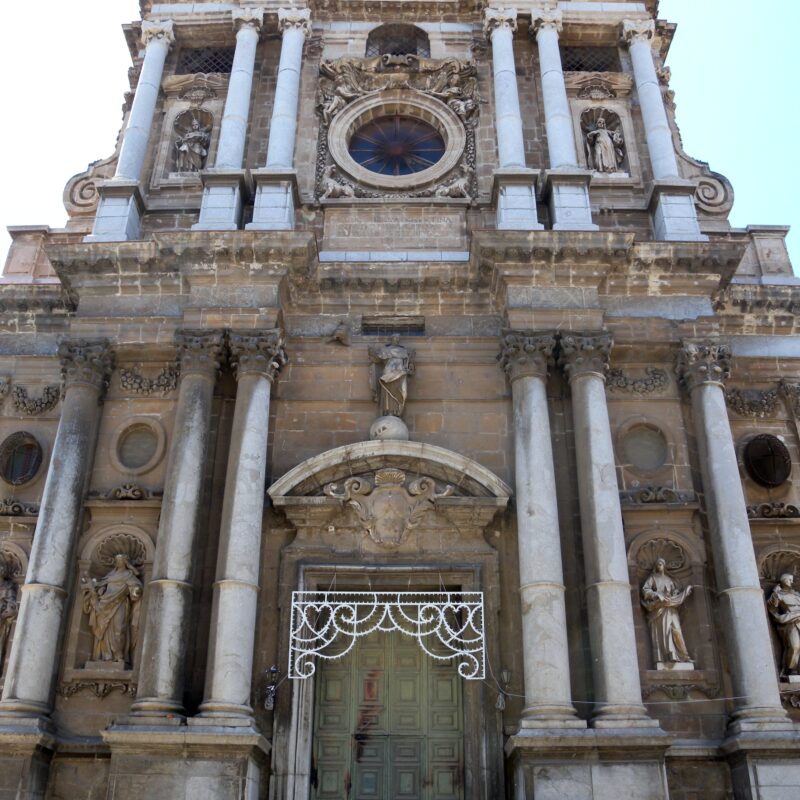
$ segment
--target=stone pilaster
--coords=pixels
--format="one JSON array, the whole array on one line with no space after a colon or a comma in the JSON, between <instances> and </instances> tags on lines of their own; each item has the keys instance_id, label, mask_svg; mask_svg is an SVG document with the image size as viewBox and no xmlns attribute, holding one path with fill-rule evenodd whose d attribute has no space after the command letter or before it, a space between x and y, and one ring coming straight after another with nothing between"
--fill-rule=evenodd
<instances>
[{"instance_id":1,"label":"stone pilaster","mask_svg":"<svg viewBox=\"0 0 800 800\"><path fill-rule=\"evenodd\" d=\"M555 477L545 380L552 362L556 339L552 332L505 331L502 340L501 363L511 383L514 413L516 498L525 691L525 708L522 715L521 728L584 728L585 723L577 718L571 699L570 677L564 587Z\"/></svg>"},{"instance_id":2,"label":"stone pilaster","mask_svg":"<svg viewBox=\"0 0 800 800\"><path fill-rule=\"evenodd\" d=\"M44 490L25 583L21 588L20 607L0 707L0 715L28 719L46 716L52 709L53 682L56 674L65 607L72 571L73 546L78 532L96 445L99 422L98 406L107 388L114 360L107 341L66 340L59 345L58 352L62 368L64 398L60 420Z\"/></svg>"},{"instance_id":3,"label":"stone pilaster","mask_svg":"<svg viewBox=\"0 0 800 800\"><path fill-rule=\"evenodd\" d=\"M641 701L641 690L624 533L616 475L616 469L604 383L613 341L609 334L598 332L585 334L566 334L561 338L559 362L568 378L571 388L582 534L596 704L592 724L595 728L657 727L657 723L648 717Z\"/></svg>"},{"instance_id":4,"label":"stone pilaster","mask_svg":"<svg viewBox=\"0 0 800 800\"><path fill-rule=\"evenodd\" d=\"M231 333L229 337L230 352L238 384L225 486L216 579L214 590L211 637L204 700L200 708L200 716L206 724L209 718L226 718L227 724L250 725L253 719L250 702L257 605L263 510L264 504L271 386L280 369L286 362L283 333L277 329L263 332Z\"/></svg>"},{"instance_id":5,"label":"stone pilaster","mask_svg":"<svg viewBox=\"0 0 800 800\"><path fill-rule=\"evenodd\" d=\"M132 707L132 716L165 716L182 714L183 676L188 639L192 594L190 579L205 475L213 392L223 352L223 333L219 331L180 331L175 335L181 374L174 429L169 454L152 578L147 588L148 593L137 697Z\"/></svg>"},{"instance_id":6,"label":"stone pilaster","mask_svg":"<svg viewBox=\"0 0 800 800\"><path fill-rule=\"evenodd\" d=\"M685 342L679 354L677 368L680 379L690 396L700 459L704 499L713 549L717 589L732 680L735 709L730 722L733 730L762 730L791 728L781 704L763 593L761 589L746 507L724 394L724 383L730 374L731 349L718 342Z\"/></svg>"}]
</instances>

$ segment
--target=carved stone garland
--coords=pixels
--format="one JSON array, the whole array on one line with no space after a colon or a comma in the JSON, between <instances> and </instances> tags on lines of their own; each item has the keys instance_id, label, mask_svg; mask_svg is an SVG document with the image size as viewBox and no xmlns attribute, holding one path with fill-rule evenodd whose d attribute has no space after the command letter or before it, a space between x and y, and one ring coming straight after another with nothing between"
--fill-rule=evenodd
<instances>
[{"instance_id":1,"label":"carved stone garland","mask_svg":"<svg viewBox=\"0 0 800 800\"><path fill-rule=\"evenodd\" d=\"M152 395L157 393L165 396L177 388L179 373L177 364L168 364L155 378L148 378L144 376L135 368L124 367L120 369L120 386L122 390L136 394L145 395Z\"/></svg>"},{"instance_id":2,"label":"carved stone garland","mask_svg":"<svg viewBox=\"0 0 800 800\"><path fill-rule=\"evenodd\" d=\"M668 385L668 376L666 371L660 368L648 367L645 371L645 377L632 378L627 375L619 368L610 368L607 375L606 384L610 391L619 391L629 393L641 394L660 393L664 392Z\"/></svg>"},{"instance_id":3,"label":"carved stone garland","mask_svg":"<svg viewBox=\"0 0 800 800\"><path fill-rule=\"evenodd\" d=\"M778 408L780 401L778 390L755 390L730 388L726 390L726 404L740 416L752 416L758 418L763 418L773 416Z\"/></svg>"},{"instance_id":4,"label":"carved stone garland","mask_svg":"<svg viewBox=\"0 0 800 800\"><path fill-rule=\"evenodd\" d=\"M48 385L43 388L39 396L29 396L27 388L17 385L12 389L12 399L15 410L29 416L33 416L41 414L53 408L58 404L60 397L60 385Z\"/></svg>"}]
</instances>

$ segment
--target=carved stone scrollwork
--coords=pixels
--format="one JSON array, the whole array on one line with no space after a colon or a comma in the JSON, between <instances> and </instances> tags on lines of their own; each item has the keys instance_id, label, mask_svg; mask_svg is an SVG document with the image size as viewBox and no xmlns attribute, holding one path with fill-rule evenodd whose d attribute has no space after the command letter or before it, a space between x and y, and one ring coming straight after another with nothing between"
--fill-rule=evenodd
<instances>
[{"instance_id":1,"label":"carved stone scrollwork","mask_svg":"<svg viewBox=\"0 0 800 800\"><path fill-rule=\"evenodd\" d=\"M678 361L676 370L683 385L689 390L706 383L724 384L730 375L730 367L731 351L727 345L716 343L700 343L685 341L678 357Z\"/></svg>"},{"instance_id":2,"label":"carved stone scrollwork","mask_svg":"<svg viewBox=\"0 0 800 800\"><path fill-rule=\"evenodd\" d=\"M238 8L232 10L232 18L234 30L237 34L241 27L253 27L256 31L260 32L263 25L264 12L264 8Z\"/></svg>"},{"instance_id":3,"label":"carved stone scrollwork","mask_svg":"<svg viewBox=\"0 0 800 800\"><path fill-rule=\"evenodd\" d=\"M63 191L62 200L69 217L94 216L99 202L99 193L97 189L97 184L113 176L117 165L118 153L115 153L107 158L93 162L88 166L86 170L73 176L67 183Z\"/></svg>"},{"instance_id":4,"label":"carved stone scrollwork","mask_svg":"<svg viewBox=\"0 0 800 800\"><path fill-rule=\"evenodd\" d=\"M546 379L549 369L553 364L556 341L555 336L551 333L539 333L519 331L504 331L502 338L502 348L498 357L504 370L512 382L518 378L531 376Z\"/></svg>"},{"instance_id":5,"label":"carved stone scrollwork","mask_svg":"<svg viewBox=\"0 0 800 800\"><path fill-rule=\"evenodd\" d=\"M610 352L613 346L613 339L610 334L604 333L590 334L566 334L561 337L558 360L568 378L572 379L586 373L595 373L605 377L609 367Z\"/></svg>"},{"instance_id":6,"label":"carved stone scrollwork","mask_svg":"<svg viewBox=\"0 0 800 800\"><path fill-rule=\"evenodd\" d=\"M127 696L135 697L137 692L137 684L124 681L77 680L60 683L57 689L57 693L61 696L67 698L72 696L83 690L90 690L99 698L105 698L113 691L118 691Z\"/></svg>"},{"instance_id":7,"label":"carved stone scrollwork","mask_svg":"<svg viewBox=\"0 0 800 800\"><path fill-rule=\"evenodd\" d=\"M530 33L534 35L541 29L548 29L553 30L560 34L563 29L563 12L559 9L540 9L533 12L531 18Z\"/></svg>"},{"instance_id":8,"label":"carved stone scrollwork","mask_svg":"<svg viewBox=\"0 0 800 800\"><path fill-rule=\"evenodd\" d=\"M512 8L503 9L499 8L487 8L484 12L483 30L487 38L490 38L492 32L496 29L502 27L507 27L511 29L512 33L517 31L517 14L516 9Z\"/></svg>"},{"instance_id":9,"label":"carved stone scrollwork","mask_svg":"<svg viewBox=\"0 0 800 800\"><path fill-rule=\"evenodd\" d=\"M58 355L61 362L62 383L63 391L67 391L72 385L88 385L100 391L101 399L108 387L111 373L115 360L107 340L94 341L78 340L65 340L58 345Z\"/></svg>"},{"instance_id":10,"label":"carved stone scrollwork","mask_svg":"<svg viewBox=\"0 0 800 800\"><path fill-rule=\"evenodd\" d=\"M677 701L687 700L692 691L700 692L709 699L713 699L719 696L720 692L719 687L711 687L693 683L667 684L650 684L642 686L642 695L643 699L647 699L656 693L661 692L670 700Z\"/></svg>"},{"instance_id":11,"label":"carved stone scrollwork","mask_svg":"<svg viewBox=\"0 0 800 800\"><path fill-rule=\"evenodd\" d=\"M220 369L224 354L224 332L219 330L177 331L175 337L178 360L181 376L191 373L213 374Z\"/></svg>"},{"instance_id":12,"label":"carved stone scrollwork","mask_svg":"<svg viewBox=\"0 0 800 800\"><path fill-rule=\"evenodd\" d=\"M694 501L694 496L690 493L678 491L670 487L664 487L648 486L620 492L620 499L622 503L631 505L638 504L680 504Z\"/></svg>"},{"instance_id":13,"label":"carved stone scrollwork","mask_svg":"<svg viewBox=\"0 0 800 800\"><path fill-rule=\"evenodd\" d=\"M395 549L403 543L412 529L418 527L427 511L434 510L436 499L450 496L454 489L447 485L443 492L438 492L433 478L422 477L412 481L406 486L406 473L395 469L385 469L375 472L372 481L365 477L351 478L344 481L341 490L338 484L328 484L324 490L325 494L338 500L355 511L364 533L382 548Z\"/></svg>"},{"instance_id":14,"label":"carved stone scrollwork","mask_svg":"<svg viewBox=\"0 0 800 800\"><path fill-rule=\"evenodd\" d=\"M610 368L607 375L607 385L609 390L629 393L642 394L661 393L665 391L669 383L667 372L661 368L647 367L645 371L645 377L634 378L627 376L620 368Z\"/></svg>"},{"instance_id":15,"label":"carved stone scrollwork","mask_svg":"<svg viewBox=\"0 0 800 800\"><path fill-rule=\"evenodd\" d=\"M135 368L120 368L119 387L124 391L140 395L147 395L159 394L165 396L177 388L179 373L178 364L169 364L161 370L155 378L148 378L144 376Z\"/></svg>"},{"instance_id":16,"label":"carved stone scrollwork","mask_svg":"<svg viewBox=\"0 0 800 800\"><path fill-rule=\"evenodd\" d=\"M248 332L231 332L228 336L228 341L231 357L237 379L243 374L253 372L265 375L270 381L274 380L280 370L288 361L284 346L284 333L279 328L258 333Z\"/></svg>"},{"instance_id":17,"label":"carved stone scrollwork","mask_svg":"<svg viewBox=\"0 0 800 800\"><path fill-rule=\"evenodd\" d=\"M278 8L278 27L282 34L290 29L297 29L302 31L306 37L309 35L311 28L311 13L309 9L291 8Z\"/></svg>"},{"instance_id":18,"label":"carved stone scrollwork","mask_svg":"<svg viewBox=\"0 0 800 800\"><path fill-rule=\"evenodd\" d=\"M0 499L0 516L36 516L39 512L39 506L34 504L26 504L14 499L5 498L7 499Z\"/></svg>"},{"instance_id":19,"label":"carved stone scrollwork","mask_svg":"<svg viewBox=\"0 0 800 800\"><path fill-rule=\"evenodd\" d=\"M780 401L777 390L755 390L730 388L726 392L726 404L740 416L750 416L761 418L773 416L777 409Z\"/></svg>"},{"instance_id":20,"label":"carved stone scrollwork","mask_svg":"<svg viewBox=\"0 0 800 800\"><path fill-rule=\"evenodd\" d=\"M39 396L29 396L27 388L17 385L13 387L12 395L12 399L15 410L26 415L31 416L39 415L54 408L58 404L61 393L60 385L48 385L43 388Z\"/></svg>"},{"instance_id":21,"label":"carved stone scrollwork","mask_svg":"<svg viewBox=\"0 0 800 800\"><path fill-rule=\"evenodd\" d=\"M769 519L792 518L800 518L800 509L798 506L781 502L766 502L747 506L748 519Z\"/></svg>"},{"instance_id":22,"label":"carved stone scrollwork","mask_svg":"<svg viewBox=\"0 0 800 800\"><path fill-rule=\"evenodd\" d=\"M134 483L128 483L104 492L91 492L88 497L93 498L116 501L134 501L147 500L161 497L163 493L151 491Z\"/></svg>"}]
</instances>

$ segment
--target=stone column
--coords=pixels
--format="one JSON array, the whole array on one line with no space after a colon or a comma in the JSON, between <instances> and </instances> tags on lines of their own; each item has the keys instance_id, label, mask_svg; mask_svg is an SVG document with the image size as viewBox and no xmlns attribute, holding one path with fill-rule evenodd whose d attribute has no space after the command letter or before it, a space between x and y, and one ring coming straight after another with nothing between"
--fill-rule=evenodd
<instances>
[{"instance_id":1,"label":"stone column","mask_svg":"<svg viewBox=\"0 0 800 800\"><path fill-rule=\"evenodd\" d=\"M304 41L310 31L310 9L278 9L279 27L282 33L282 46L271 121L266 164L265 168L253 173L257 185L253 216L253 220L246 228L257 230L294 230L295 203L297 191L293 160L295 146L303 49Z\"/></svg>"},{"instance_id":2,"label":"stone column","mask_svg":"<svg viewBox=\"0 0 800 800\"><path fill-rule=\"evenodd\" d=\"M263 21L264 8L248 8L232 10L233 25L236 32L236 47L220 131L215 168L201 172L204 188L199 222L192 227L196 230L235 230L240 227L245 174L242 168L251 100L251 94L256 52Z\"/></svg>"},{"instance_id":3,"label":"stone column","mask_svg":"<svg viewBox=\"0 0 800 800\"><path fill-rule=\"evenodd\" d=\"M214 588L211 637L204 700L200 708L202 718L223 718L247 726L253 721L250 703L265 490L271 385L279 370L286 361L281 330L261 332L233 333L229 337L231 358L234 363L238 383L224 495L216 582Z\"/></svg>"},{"instance_id":4,"label":"stone column","mask_svg":"<svg viewBox=\"0 0 800 800\"><path fill-rule=\"evenodd\" d=\"M651 42L655 33L654 20L624 20L621 27L622 40L629 48L654 180L651 190L650 203L656 238L660 240L697 241L706 241L707 237L701 234L694 201L695 184L681 178L675 154L675 147L651 50Z\"/></svg>"},{"instance_id":5,"label":"stone column","mask_svg":"<svg viewBox=\"0 0 800 800\"><path fill-rule=\"evenodd\" d=\"M214 387L222 355L223 335L221 331L182 331L175 336L181 373L173 435L170 447L152 577L147 587L147 605L140 662L137 698L132 707L132 715L180 715L183 711L182 701L186 648L188 643L192 595L191 576L199 514L205 480L207 450Z\"/></svg>"},{"instance_id":6,"label":"stone column","mask_svg":"<svg viewBox=\"0 0 800 800\"><path fill-rule=\"evenodd\" d=\"M73 573L73 545L78 535L96 444L100 415L98 407L105 392L113 364L113 357L106 341L94 342L76 340L62 342L57 350L62 366L64 394L60 419L42 499L25 582L21 589L20 608L11 650L0 709L2 716L35 717L50 714L66 600Z\"/></svg>"},{"instance_id":7,"label":"stone column","mask_svg":"<svg viewBox=\"0 0 800 800\"><path fill-rule=\"evenodd\" d=\"M569 380L571 390L580 510L596 706L592 723L596 728L657 727L657 723L648 717L642 703L641 690L625 541L605 388L605 377L613 341L607 333L565 334L561 339L559 360Z\"/></svg>"},{"instance_id":8,"label":"stone column","mask_svg":"<svg viewBox=\"0 0 800 800\"><path fill-rule=\"evenodd\" d=\"M484 19L484 31L492 46L495 110L495 119L499 164L495 177L495 200L497 208L497 229L542 230L537 217L535 186L537 172L526 168L524 141L518 93L513 45L513 37L517 27L517 13L515 9L486 8Z\"/></svg>"},{"instance_id":9,"label":"stone column","mask_svg":"<svg viewBox=\"0 0 800 800\"><path fill-rule=\"evenodd\" d=\"M731 719L732 726L739 731L791 726L782 707L763 593L761 589L750 527L724 394L724 382L730 374L730 349L718 343L696 343L686 341L683 345L678 362L678 373L690 396L699 454L704 496L714 558L717 594L723 619L723 629L730 666L736 710Z\"/></svg>"},{"instance_id":10,"label":"stone column","mask_svg":"<svg viewBox=\"0 0 800 800\"><path fill-rule=\"evenodd\" d=\"M128 120L114 178L99 187L100 199L92 233L85 241L122 241L139 238L140 221L143 204L139 184L149 141L166 57L174 38L172 21L155 22L143 21L142 26L142 41L145 47L145 54L140 75Z\"/></svg>"},{"instance_id":11,"label":"stone column","mask_svg":"<svg viewBox=\"0 0 800 800\"><path fill-rule=\"evenodd\" d=\"M553 230L598 230L598 226L592 223L589 189L591 172L579 168L576 152L575 137L563 73L559 43L559 34L562 28L562 11L553 9L533 11L530 31L536 38L539 54L540 70L550 166L545 182L545 195L549 200Z\"/></svg>"},{"instance_id":12,"label":"stone column","mask_svg":"<svg viewBox=\"0 0 800 800\"><path fill-rule=\"evenodd\" d=\"M583 728L586 724L577 717L571 701L571 693L565 603L556 489L546 389L546 381L556 341L552 333L539 333L508 331L503 335L501 357L502 364L511 382L514 413L516 501L522 620L522 641L525 687L525 709L522 714L521 728Z\"/></svg>"}]
</instances>

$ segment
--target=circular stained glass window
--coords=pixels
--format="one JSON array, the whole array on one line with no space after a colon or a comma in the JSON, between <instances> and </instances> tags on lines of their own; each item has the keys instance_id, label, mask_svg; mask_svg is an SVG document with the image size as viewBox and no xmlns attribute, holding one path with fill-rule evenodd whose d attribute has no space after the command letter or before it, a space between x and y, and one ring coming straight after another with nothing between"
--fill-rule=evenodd
<instances>
[{"instance_id":1,"label":"circular stained glass window","mask_svg":"<svg viewBox=\"0 0 800 800\"><path fill-rule=\"evenodd\" d=\"M36 439L28 432L17 432L8 437L0 446L0 473L5 482L15 486L25 484L34 478L40 468L43 457L42 448Z\"/></svg>"},{"instance_id":2,"label":"circular stained glass window","mask_svg":"<svg viewBox=\"0 0 800 800\"><path fill-rule=\"evenodd\" d=\"M777 437L767 434L763 434L753 437L744 448L744 464L751 478L764 487L776 487L781 485L790 477L792 464L789 452L785 445Z\"/></svg>"},{"instance_id":3,"label":"circular stained glass window","mask_svg":"<svg viewBox=\"0 0 800 800\"><path fill-rule=\"evenodd\" d=\"M444 156L445 146L443 137L432 125L419 119L398 115L392 115L373 120L357 130L350 140L349 151L353 159L364 168L382 175L401 176L420 172L436 164Z\"/></svg>"}]
</instances>

